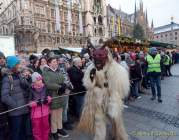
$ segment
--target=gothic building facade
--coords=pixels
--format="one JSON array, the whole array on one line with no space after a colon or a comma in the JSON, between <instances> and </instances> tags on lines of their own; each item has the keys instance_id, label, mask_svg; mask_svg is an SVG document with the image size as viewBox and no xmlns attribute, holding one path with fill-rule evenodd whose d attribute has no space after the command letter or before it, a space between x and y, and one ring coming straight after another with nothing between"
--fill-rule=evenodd
<instances>
[{"instance_id":1,"label":"gothic building facade","mask_svg":"<svg viewBox=\"0 0 179 140\"><path fill-rule=\"evenodd\" d=\"M31 52L41 52L44 48L55 49L59 47L81 47L85 44L87 39L90 38L93 42L97 42L101 38L106 38L107 29L106 10L106 0L3 0L0 12L0 35L14 35L15 39L16 47L17 51L23 50L27 50Z\"/></svg>"},{"instance_id":2,"label":"gothic building facade","mask_svg":"<svg viewBox=\"0 0 179 140\"><path fill-rule=\"evenodd\" d=\"M109 36L112 36L121 35L129 37L133 37L133 33L134 25L136 24L140 24L142 27L144 31L144 38L149 39L147 40L152 40L153 38L153 21L150 26L148 22L148 20L147 9L144 13L143 3L142 0L138 9L135 3L135 7L134 12L133 14L128 14L120 10L113 8L109 5L107 6L108 20L108 31Z\"/></svg>"},{"instance_id":3,"label":"gothic building facade","mask_svg":"<svg viewBox=\"0 0 179 140\"><path fill-rule=\"evenodd\" d=\"M144 12L143 2L141 1L139 9L138 10L135 3L134 19L134 24L138 24L137 23L141 25L143 29L144 33L144 38L151 40L153 40L154 33L153 29L154 30L153 20L150 27L148 20L148 15L147 10Z\"/></svg>"},{"instance_id":4,"label":"gothic building facade","mask_svg":"<svg viewBox=\"0 0 179 140\"><path fill-rule=\"evenodd\" d=\"M98 44L100 39L104 39L108 38L107 18L106 0L83 0L84 4L82 4L84 7L85 25L85 32L88 37L90 37L92 43L94 44Z\"/></svg>"}]
</instances>

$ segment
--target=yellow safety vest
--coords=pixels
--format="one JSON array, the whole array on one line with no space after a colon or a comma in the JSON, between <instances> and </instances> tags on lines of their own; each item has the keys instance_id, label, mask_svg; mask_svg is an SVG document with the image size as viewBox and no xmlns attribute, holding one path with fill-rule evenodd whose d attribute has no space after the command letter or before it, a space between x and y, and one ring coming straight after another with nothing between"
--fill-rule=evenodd
<instances>
[{"instance_id":1,"label":"yellow safety vest","mask_svg":"<svg viewBox=\"0 0 179 140\"><path fill-rule=\"evenodd\" d=\"M148 63L148 67L147 72L161 72L161 65L160 67L161 58L160 54L157 54L154 59L151 55L147 55L146 59Z\"/></svg>"},{"instance_id":2,"label":"yellow safety vest","mask_svg":"<svg viewBox=\"0 0 179 140\"><path fill-rule=\"evenodd\" d=\"M169 65L170 63L170 58L167 54L166 57L168 59L165 60L164 65Z\"/></svg>"}]
</instances>

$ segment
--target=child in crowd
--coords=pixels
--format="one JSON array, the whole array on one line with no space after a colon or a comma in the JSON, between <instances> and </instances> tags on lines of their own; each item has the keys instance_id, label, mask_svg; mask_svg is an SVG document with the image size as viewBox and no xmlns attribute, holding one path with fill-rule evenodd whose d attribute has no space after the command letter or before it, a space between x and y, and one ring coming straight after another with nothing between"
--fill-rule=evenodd
<instances>
[{"instance_id":1,"label":"child in crowd","mask_svg":"<svg viewBox=\"0 0 179 140\"><path fill-rule=\"evenodd\" d=\"M35 72L32 74L32 78L31 95L30 100L31 114L32 124L32 128L34 139L35 140L48 140L49 138L50 127L49 124L49 113L50 113L49 109L49 105L51 101L51 97L47 95L47 91L45 86L42 80L42 76L39 73Z\"/></svg>"}]
</instances>

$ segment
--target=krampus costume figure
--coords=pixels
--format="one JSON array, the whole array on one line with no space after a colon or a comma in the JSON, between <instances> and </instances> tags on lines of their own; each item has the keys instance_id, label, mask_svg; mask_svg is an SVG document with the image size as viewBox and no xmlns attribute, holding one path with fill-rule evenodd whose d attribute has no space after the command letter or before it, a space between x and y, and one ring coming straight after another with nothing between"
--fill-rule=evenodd
<instances>
[{"instance_id":1,"label":"krampus costume figure","mask_svg":"<svg viewBox=\"0 0 179 140\"><path fill-rule=\"evenodd\" d=\"M87 93L85 98L85 102L80 121L79 126L80 130L85 131L93 135L95 140L127 140L128 138L127 134L123 125L122 113L123 107L123 99L128 95L129 89L129 81L128 72L121 66L113 60L112 55L107 47L109 46L107 42L102 47L94 50L93 55L94 64L90 65L87 69L83 81L85 86L87 90Z\"/></svg>"}]
</instances>

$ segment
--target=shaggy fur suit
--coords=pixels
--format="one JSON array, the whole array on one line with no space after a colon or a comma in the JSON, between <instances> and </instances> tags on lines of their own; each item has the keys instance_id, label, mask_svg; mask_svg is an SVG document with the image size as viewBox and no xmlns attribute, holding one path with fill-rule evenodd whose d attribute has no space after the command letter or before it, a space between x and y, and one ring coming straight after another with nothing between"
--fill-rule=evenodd
<instances>
[{"instance_id":1,"label":"shaggy fur suit","mask_svg":"<svg viewBox=\"0 0 179 140\"><path fill-rule=\"evenodd\" d=\"M84 76L83 83L87 90L87 93L85 98L85 102L81 117L80 122L78 126L80 130L85 131L88 133L92 134L94 136L94 140L127 140L128 136L125 130L123 123L122 115L123 107L123 100L127 95L128 97L129 89L129 79L128 72L120 65L115 61L113 59L111 53L108 53L108 59L105 65L102 70L96 70L93 81L92 79L91 81L90 74L90 73L92 69L96 69L94 64L91 64L87 69ZM109 131L110 133L110 138L109 135Z\"/></svg>"}]
</instances>

